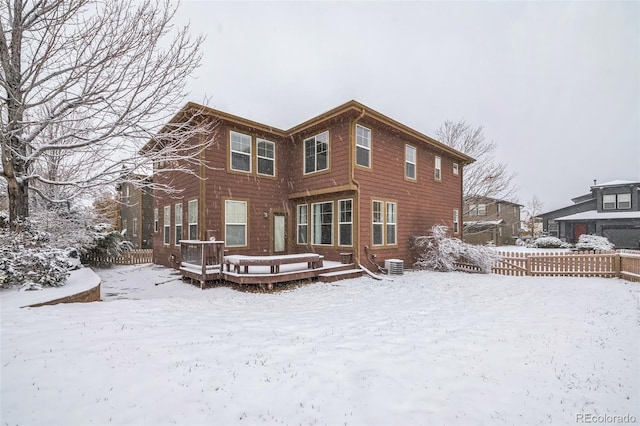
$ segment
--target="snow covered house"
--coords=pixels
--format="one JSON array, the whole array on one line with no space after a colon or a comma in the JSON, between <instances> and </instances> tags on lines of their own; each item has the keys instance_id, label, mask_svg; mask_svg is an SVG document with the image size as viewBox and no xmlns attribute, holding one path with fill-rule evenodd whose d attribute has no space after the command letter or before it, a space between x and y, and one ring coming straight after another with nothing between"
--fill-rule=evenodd
<instances>
[{"instance_id":1,"label":"snow covered house","mask_svg":"<svg viewBox=\"0 0 640 426\"><path fill-rule=\"evenodd\" d=\"M153 195L151 190L148 186L151 180L149 177L137 176L133 178L141 180L137 185L130 179L118 185L117 189L119 192L120 201L119 222L118 226L120 231L126 230L125 239L133 243L134 248L149 249L153 248Z\"/></svg>"},{"instance_id":2,"label":"snow covered house","mask_svg":"<svg viewBox=\"0 0 640 426\"><path fill-rule=\"evenodd\" d=\"M618 248L640 248L640 181L616 180L601 184L594 183L589 193L572 199L572 205L545 213L539 215L543 222L543 230L548 234L565 240L570 243L576 243L581 234L588 234L604 236Z\"/></svg>"},{"instance_id":3,"label":"snow covered house","mask_svg":"<svg viewBox=\"0 0 640 426\"><path fill-rule=\"evenodd\" d=\"M181 171L154 172L154 184L173 183L179 194L154 193L154 223L153 242L155 263L175 267L180 264L180 239L207 240L214 238L225 242L225 254L266 255L317 253L329 260L340 261L346 255L355 262L372 267L372 260L383 267L385 259L401 259L407 264L413 261L409 240L412 235L424 235L435 223L449 226L453 234L461 236L462 184L463 166L475 160L356 101L350 101L286 131L189 102L176 116L183 118L196 111L216 124L211 133L197 137L185 143L199 144L200 138L211 138L214 142L203 154L206 165L193 170L195 176Z\"/></svg>"},{"instance_id":4,"label":"snow covered house","mask_svg":"<svg viewBox=\"0 0 640 426\"><path fill-rule=\"evenodd\" d=\"M466 200L464 204L463 227L465 241L474 244L484 244L491 243L497 245L511 245L515 244L516 239L520 237L521 222L520 215L522 205L504 200L497 199L489 197L473 197Z\"/></svg>"}]
</instances>

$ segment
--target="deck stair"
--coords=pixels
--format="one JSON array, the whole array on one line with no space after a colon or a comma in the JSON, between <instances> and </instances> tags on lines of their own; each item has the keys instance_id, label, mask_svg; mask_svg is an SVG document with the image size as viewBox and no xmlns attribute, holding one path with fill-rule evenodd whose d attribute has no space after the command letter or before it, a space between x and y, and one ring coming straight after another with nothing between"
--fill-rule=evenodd
<instances>
[{"instance_id":1,"label":"deck stair","mask_svg":"<svg viewBox=\"0 0 640 426\"><path fill-rule=\"evenodd\" d=\"M360 269L355 269L352 268L348 269L342 269L324 273L318 275L318 280L324 282L333 282L341 280L346 279L356 278L362 276L364 271Z\"/></svg>"}]
</instances>

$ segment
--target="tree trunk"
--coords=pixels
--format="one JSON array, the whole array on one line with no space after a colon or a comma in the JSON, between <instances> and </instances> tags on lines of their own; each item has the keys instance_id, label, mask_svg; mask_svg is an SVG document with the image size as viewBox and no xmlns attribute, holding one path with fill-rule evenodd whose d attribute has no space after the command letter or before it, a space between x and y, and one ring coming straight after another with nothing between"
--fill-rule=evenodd
<instances>
[{"instance_id":1,"label":"tree trunk","mask_svg":"<svg viewBox=\"0 0 640 426\"><path fill-rule=\"evenodd\" d=\"M9 220L12 230L18 230L21 220L29 217L29 211L28 188L27 184L23 181L15 178L7 178L7 190L9 202Z\"/></svg>"}]
</instances>

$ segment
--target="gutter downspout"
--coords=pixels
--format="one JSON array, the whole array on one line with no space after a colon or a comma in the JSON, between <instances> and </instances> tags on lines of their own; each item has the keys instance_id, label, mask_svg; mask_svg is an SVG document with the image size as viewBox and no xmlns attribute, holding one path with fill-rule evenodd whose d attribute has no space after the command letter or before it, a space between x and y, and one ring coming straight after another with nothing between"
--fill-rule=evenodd
<instances>
[{"instance_id":1,"label":"gutter downspout","mask_svg":"<svg viewBox=\"0 0 640 426\"><path fill-rule=\"evenodd\" d=\"M351 123L349 147L350 181L356 188L356 194L358 213L358 219L356 235L357 242L354 244L355 254L354 258L356 266L360 266L360 229L361 207L360 186L359 182L355 180L355 167L354 156L356 136L355 124L365 115L366 111L363 107L361 114Z\"/></svg>"}]
</instances>

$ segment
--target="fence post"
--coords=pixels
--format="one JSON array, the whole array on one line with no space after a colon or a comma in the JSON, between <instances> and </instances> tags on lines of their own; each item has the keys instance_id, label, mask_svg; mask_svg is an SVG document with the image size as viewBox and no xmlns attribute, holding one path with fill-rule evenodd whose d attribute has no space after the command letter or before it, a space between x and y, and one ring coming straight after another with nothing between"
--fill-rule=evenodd
<instances>
[{"instance_id":1,"label":"fence post","mask_svg":"<svg viewBox=\"0 0 640 426\"><path fill-rule=\"evenodd\" d=\"M614 273L616 278L620 278L621 276L621 256L620 252L615 252L615 255L613 260L614 264Z\"/></svg>"},{"instance_id":2,"label":"fence post","mask_svg":"<svg viewBox=\"0 0 640 426\"><path fill-rule=\"evenodd\" d=\"M526 276L530 276L532 275L531 268L531 264L530 255L526 254L525 257L525 274Z\"/></svg>"}]
</instances>

